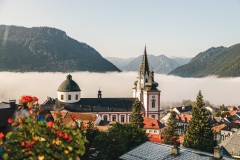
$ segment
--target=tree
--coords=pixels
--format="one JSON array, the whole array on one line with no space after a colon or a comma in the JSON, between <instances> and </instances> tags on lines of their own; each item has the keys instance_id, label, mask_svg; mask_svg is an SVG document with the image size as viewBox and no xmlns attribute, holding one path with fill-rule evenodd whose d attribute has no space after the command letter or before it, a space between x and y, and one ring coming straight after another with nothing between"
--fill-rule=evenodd
<instances>
[{"instance_id":1,"label":"tree","mask_svg":"<svg viewBox=\"0 0 240 160\"><path fill-rule=\"evenodd\" d=\"M88 160L92 158L93 158L92 155L95 152L93 148L94 148L94 138L100 133L98 129L94 127L94 125L93 121L89 121L87 127L82 129L82 133L86 138L88 141L89 142L85 143L85 152L83 156L81 156L81 160Z\"/></svg>"},{"instance_id":2,"label":"tree","mask_svg":"<svg viewBox=\"0 0 240 160\"><path fill-rule=\"evenodd\" d=\"M96 150L98 153L96 159L107 160L118 159L118 157L145 142L148 140L145 130L137 127L132 124L124 124L116 123L110 128L109 128L108 132L100 132L100 134L96 137L94 141L96 146Z\"/></svg>"},{"instance_id":3,"label":"tree","mask_svg":"<svg viewBox=\"0 0 240 160\"><path fill-rule=\"evenodd\" d=\"M173 111L171 111L170 114L170 116L167 122L167 126L164 129L162 134L164 139L164 143L167 144L175 145L179 145L179 140L178 142L179 137L178 132L177 134L178 128L176 120L176 113Z\"/></svg>"},{"instance_id":4,"label":"tree","mask_svg":"<svg viewBox=\"0 0 240 160\"><path fill-rule=\"evenodd\" d=\"M141 111L142 106L141 102L137 99L137 101L136 99L133 105L132 112L130 118L130 122L135 126L139 128L143 128L144 126L143 120L144 121Z\"/></svg>"},{"instance_id":5,"label":"tree","mask_svg":"<svg viewBox=\"0 0 240 160\"><path fill-rule=\"evenodd\" d=\"M212 152L213 152L214 147L216 146L216 142L214 139L214 135L212 130L212 126L209 119L208 114L205 108L203 107L204 105L203 97L201 92L200 90L197 96L196 101L193 107L192 112L192 117L187 128L187 130L184 139L183 146L188 147L186 148L191 148L203 151Z\"/></svg>"}]
</instances>

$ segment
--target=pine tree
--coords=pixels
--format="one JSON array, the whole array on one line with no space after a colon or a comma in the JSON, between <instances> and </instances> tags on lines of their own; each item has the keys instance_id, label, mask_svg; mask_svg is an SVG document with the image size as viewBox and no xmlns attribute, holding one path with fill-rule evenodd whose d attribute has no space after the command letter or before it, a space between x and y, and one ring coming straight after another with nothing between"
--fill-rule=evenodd
<instances>
[{"instance_id":1,"label":"pine tree","mask_svg":"<svg viewBox=\"0 0 240 160\"><path fill-rule=\"evenodd\" d=\"M183 146L188 147L186 148L191 148L203 151L212 152L213 152L214 147L216 146L216 142L214 139L214 135L212 130L212 126L209 119L208 114L205 108L203 107L204 105L203 97L201 91L199 91L198 96L197 96L195 105L193 106L192 113L192 117L187 128L187 129L184 140Z\"/></svg>"},{"instance_id":2,"label":"pine tree","mask_svg":"<svg viewBox=\"0 0 240 160\"><path fill-rule=\"evenodd\" d=\"M140 101L139 100L135 100L134 104L133 105L132 112L130 118L130 122L135 126L139 128L143 128L144 127L143 118L141 111L141 107L142 105Z\"/></svg>"},{"instance_id":3,"label":"pine tree","mask_svg":"<svg viewBox=\"0 0 240 160\"><path fill-rule=\"evenodd\" d=\"M176 113L173 111L171 111L170 114L170 116L167 122L167 125L164 129L162 134L164 139L164 143L167 144L175 145L179 145L179 144L178 140L179 136L177 132L178 128L176 120Z\"/></svg>"}]
</instances>

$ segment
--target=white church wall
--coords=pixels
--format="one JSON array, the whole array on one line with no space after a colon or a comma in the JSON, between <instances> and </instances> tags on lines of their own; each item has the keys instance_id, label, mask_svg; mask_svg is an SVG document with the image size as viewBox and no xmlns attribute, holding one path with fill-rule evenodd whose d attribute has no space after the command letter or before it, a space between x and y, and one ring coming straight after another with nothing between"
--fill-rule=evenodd
<instances>
[{"instance_id":1,"label":"white church wall","mask_svg":"<svg viewBox=\"0 0 240 160\"><path fill-rule=\"evenodd\" d=\"M81 92L79 91L75 91L77 92L57 92L57 96L59 101L67 103L74 103L79 101L81 97Z\"/></svg>"}]
</instances>

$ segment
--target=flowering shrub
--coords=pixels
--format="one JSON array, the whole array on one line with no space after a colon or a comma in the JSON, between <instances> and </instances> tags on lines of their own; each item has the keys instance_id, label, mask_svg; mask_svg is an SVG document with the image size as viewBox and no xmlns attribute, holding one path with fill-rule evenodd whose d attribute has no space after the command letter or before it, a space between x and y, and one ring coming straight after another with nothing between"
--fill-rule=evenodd
<instances>
[{"instance_id":1,"label":"flowering shrub","mask_svg":"<svg viewBox=\"0 0 240 160\"><path fill-rule=\"evenodd\" d=\"M60 112L55 111L55 120L46 122L40 121L36 118L40 111L39 109L32 110L33 105L37 102L37 98L29 96L24 96L19 100L21 104L25 104L28 106L29 110L30 117L20 117L14 120L10 119L8 120L9 124L16 127L16 130L10 132L6 134L6 140L2 145L1 143L4 136L1 132L0 135L0 143L3 149L2 159L6 160L11 159L36 159L40 160L47 159L74 159L84 154L85 150L84 143L85 145L86 139L82 135L79 129L77 129L61 125L62 116Z\"/></svg>"}]
</instances>

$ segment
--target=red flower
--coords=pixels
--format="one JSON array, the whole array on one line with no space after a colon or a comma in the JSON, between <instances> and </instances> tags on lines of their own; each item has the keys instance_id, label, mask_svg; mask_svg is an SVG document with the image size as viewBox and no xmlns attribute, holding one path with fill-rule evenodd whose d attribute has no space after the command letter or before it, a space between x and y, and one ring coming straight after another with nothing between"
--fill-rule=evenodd
<instances>
[{"instance_id":1,"label":"red flower","mask_svg":"<svg viewBox=\"0 0 240 160\"><path fill-rule=\"evenodd\" d=\"M31 115L33 113L32 109L31 111L30 109L28 113Z\"/></svg>"},{"instance_id":2,"label":"red flower","mask_svg":"<svg viewBox=\"0 0 240 160\"><path fill-rule=\"evenodd\" d=\"M38 141L34 140L33 139L32 144L36 144L36 142Z\"/></svg>"},{"instance_id":3,"label":"red flower","mask_svg":"<svg viewBox=\"0 0 240 160\"><path fill-rule=\"evenodd\" d=\"M1 131L0 134L0 141L4 136L4 135Z\"/></svg>"},{"instance_id":4,"label":"red flower","mask_svg":"<svg viewBox=\"0 0 240 160\"><path fill-rule=\"evenodd\" d=\"M25 142L26 146L26 147L30 147L31 145L32 144L28 141Z\"/></svg>"},{"instance_id":5,"label":"red flower","mask_svg":"<svg viewBox=\"0 0 240 160\"><path fill-rule=\"evenodd\" d=\"M36 97L32 97L33 102L37 102L38 100L38 98Z\"/></svg>"},{"instance_id":6,"label":"red flower","mask_svg":"<svg viewBox=\"0 0 240 160\"><path fill-rule=\"evenodd\" d=\"M53 126L53 122L51 121L50 120L47 124L48 127L52 127Z\"/></svg>"},{"instance_id":7,"label":"red flower","mask_svg":"<svg viewBox=\"0 0 240 160\"><path fill-rule=\"evenodd\" d=\"M59 136L60 138L64 136L63 135L62 131L58 130L60 131L57 131L58 138Z\"/></svg>"},{"instance_id":8,"label":"red flower","mask_svg":"<svg viewBox=\"0 0 240 160\"><path fill-rule=\"evenodd\" d=\"M70 137L69 135L68 141L71 141L72 139L71 135Z\"/></svg>"},{"instance_id":9,"label":"red flower","mask_svg":"<svg viewBox=\"0 0 240 160\"><path fill-rule=\"evenodd\" d=\"M63 136L64 139L69 139L69 136L66 132Z\"/></svg>"},{"instance_id":10,"label":"red flower","mask_svg":"<svg viewBox=\"0 0 240 160\"><path fill-rule=\"evenodd\" d=\"M13 123L13 119L12 118L8 118L8 123Z\"/></svg>"},{"instance_id":11,"label":"red flower","mask_svg":"<svg viewBox=\"0 0 240 160\"><path fill-rule=\"evenodd\" d=\"M30 96L25 96L24 98L26 102L32 102L33 100L34 99Z\"/></svg>"},{"instance_id":12,"label":"red flower","mask_svg":"<svg viewBox=\"0 0 240 160\"><path fill-rule=\"evenodd\" d=\"M74 119L74 122L77 118L75 114L72 116L73 121Z\"/></svg>"},{"instance_id":13,"label":"red flower","mask_svg":"<svg viewBox=\"0 0 240 160\"><path fill-rule=\"evenodd\" d=\"M21 146L25 146L25 142L21 142Z\"/></svg>"},{"instance_id":14,"label":"red flower","mask_svg":"<svg viewBox=\"0 0 240 160\"><path fill-rule=\"evenodd\" d=\"M22 104L26 103L26 101L24 97L22 97L19 103Z\"/></svg>"}]
</instances>

